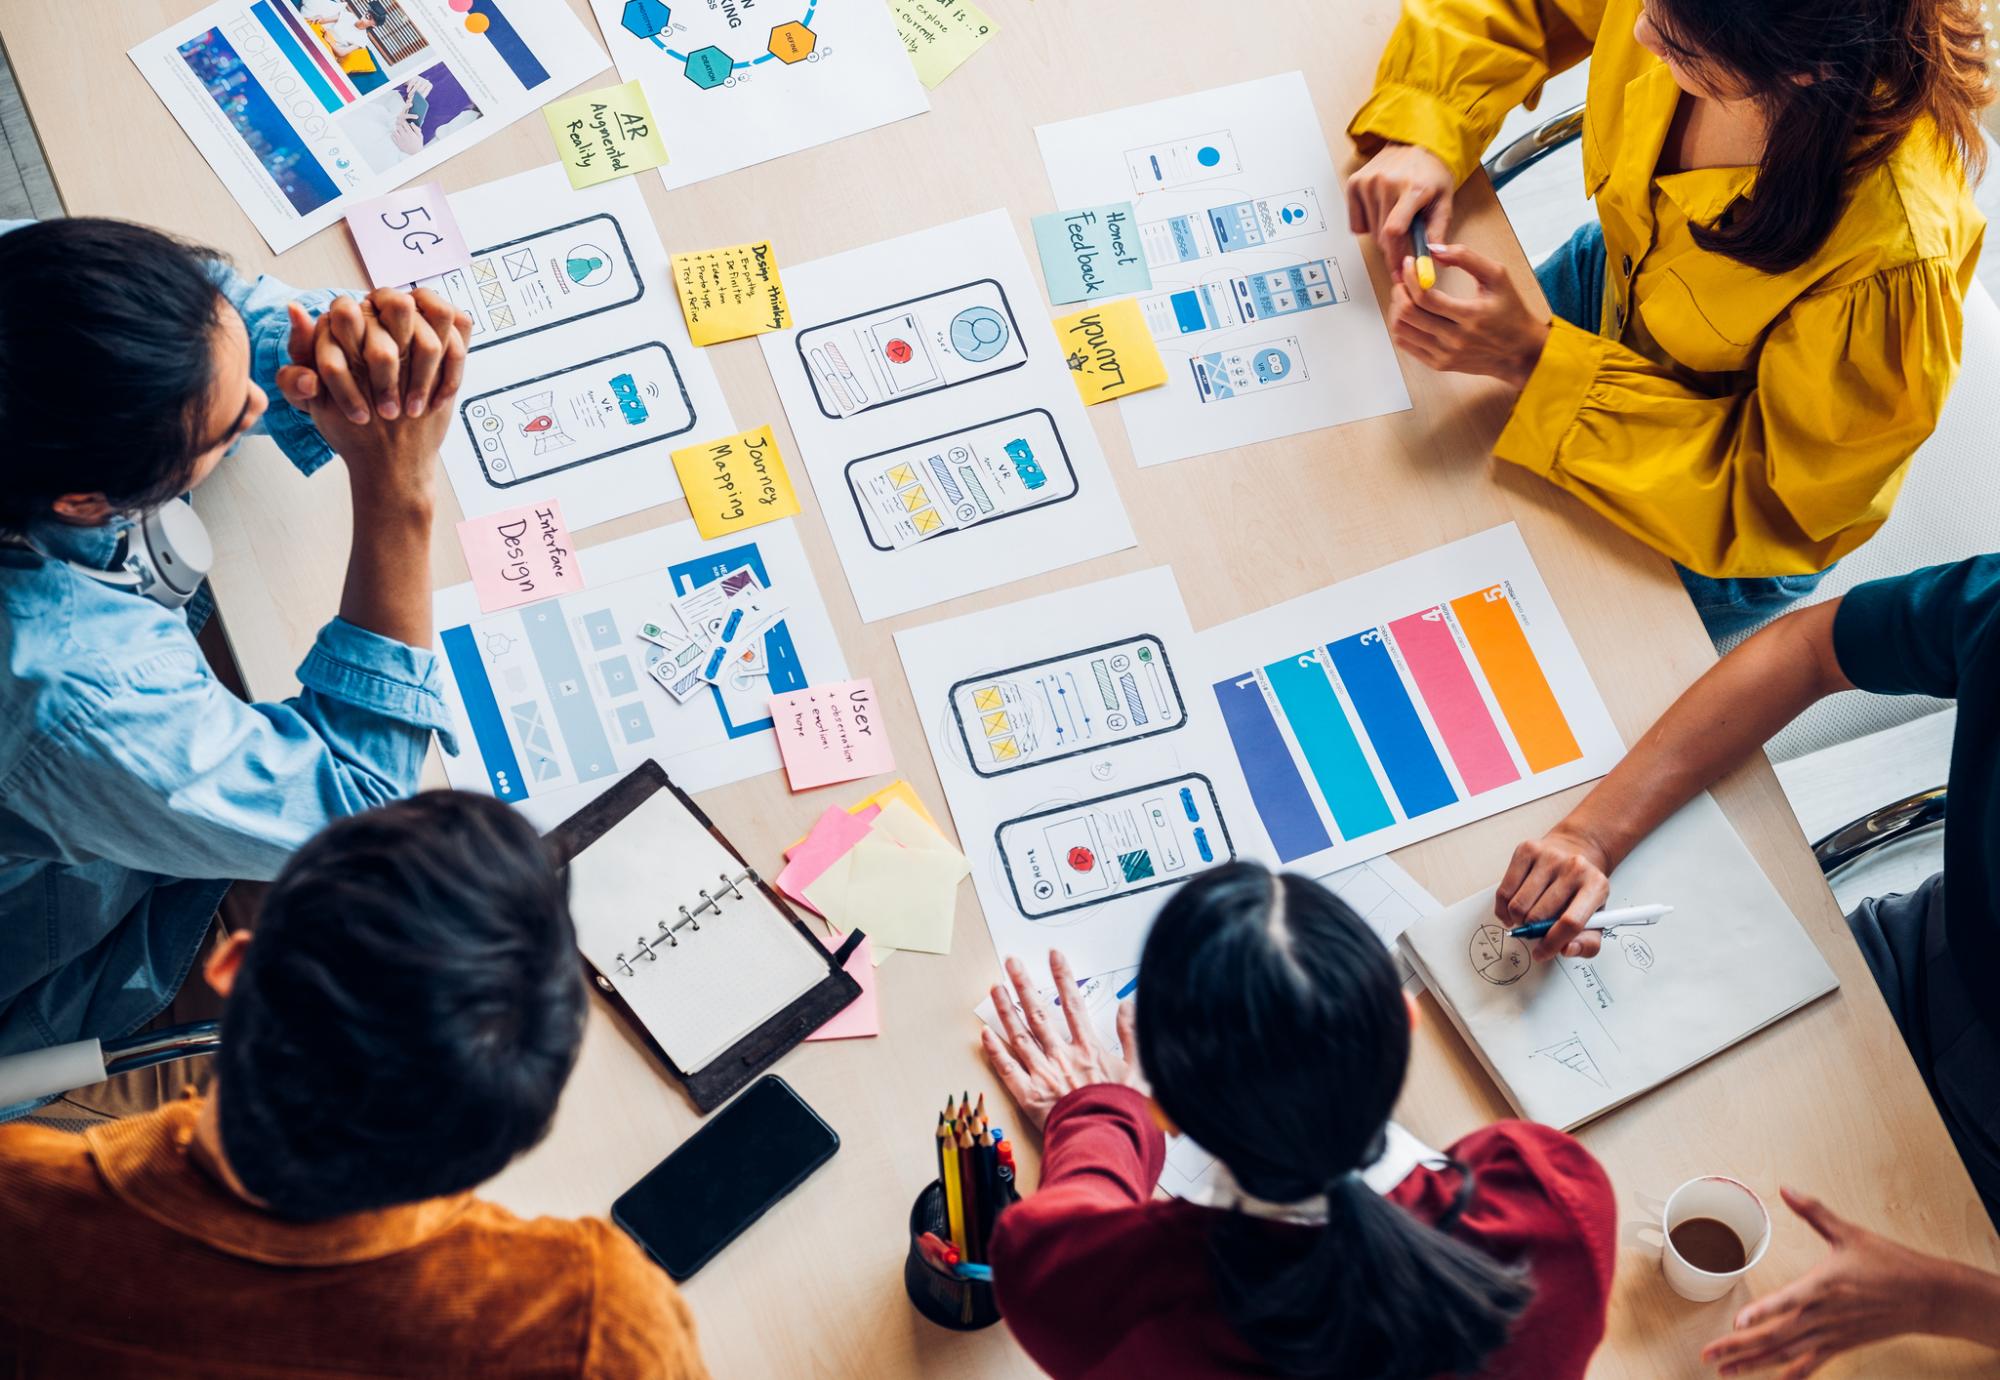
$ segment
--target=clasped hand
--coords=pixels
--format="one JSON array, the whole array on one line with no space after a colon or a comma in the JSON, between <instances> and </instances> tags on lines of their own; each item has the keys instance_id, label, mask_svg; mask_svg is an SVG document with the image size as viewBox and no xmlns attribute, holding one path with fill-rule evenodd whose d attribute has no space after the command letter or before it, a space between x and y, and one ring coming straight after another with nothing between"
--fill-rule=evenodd
<instances>
[{"instance_id":1,"label":"clasped hand","mask_svg":"<svg viewBox=\"0 0 2000 1380\"><path fill-rule=\"evenodd\" d=\"M426 288L410 292L379 288L365 298L338 297L316 320L295 302L290 309L289 363L278 370L277 383L288 403L315 416L332 407L356 425L405 416L417 418L446 405L461 385L472 319Z\"/></svg>"}]
</instances>

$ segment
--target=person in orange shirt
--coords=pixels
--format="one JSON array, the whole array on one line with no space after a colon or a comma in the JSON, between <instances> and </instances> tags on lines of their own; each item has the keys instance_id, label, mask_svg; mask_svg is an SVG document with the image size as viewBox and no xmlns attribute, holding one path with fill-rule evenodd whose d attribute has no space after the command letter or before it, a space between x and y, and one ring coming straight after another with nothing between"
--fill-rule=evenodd
<instances>
[{"instance_id":1,"label":"person in orange shirt","mask_svg":"<svg viewBox=\"0 0 2000 1380\"><path fill-rule=\"evenodd\" d=\"M1369 161L1347 185L1351 227L1376 237L1395 273L1389 320L1397 346L1432 369L1496 376L1519 394L1494 454L1544 477L1675 562L1710 632L1719 638L1762 622L1803 594L1886 521L1911 456L1933 428L1959 367L1963 307L1985 231L1967 184L1984 163L1977 112L1993 98L1975 0L1575 0L1407 0L1369 98L1348 128ZM1550 74L1590 61L1582 150L1585 184L1597 215L1536 271L1554 318L1517 292L1497 263L1448 240L1455 192L1514 105L1533 100ZM1472 290L1425 288L1411 269L1410 225L1422 215L1437 265L1464 269Z\"/></svg>"},{"instance_id":2,"label":"person in orange shirt","mask_svg":"<svg viewBox=\"0 0 2000 1380\"><path fill-rule=\"evenodd\" d=\"M521 1219L470 1192L545 1135L579 1047L587 1005L563 881L530 824L491 798L435 791L334 823L301 849L273 885L254 934L233 933L208 963L208 980L227 997L215 1079L208 1095L78 1135L19 1122L0 1129L0 1375L176 1378L323 1375L706 1379L689 1310L671 1283L624 1234L603 1220Z\"/></svg>"}]
</instances>

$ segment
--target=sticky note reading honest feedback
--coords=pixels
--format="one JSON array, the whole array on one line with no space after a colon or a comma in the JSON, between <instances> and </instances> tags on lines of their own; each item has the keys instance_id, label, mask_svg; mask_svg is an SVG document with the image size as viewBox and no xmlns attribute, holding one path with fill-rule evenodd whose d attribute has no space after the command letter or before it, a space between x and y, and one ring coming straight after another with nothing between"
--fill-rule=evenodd
<instances>
[{"instance_id":1,"label":"sticky note reading honest feedback","mask_svg":"<svg viewBox=\"0 0 2000 1380\"><path fill-rule=\"evenodd\" d=\"M706 539L799 513L799 504L783 460L767 426L748 433L674 451L671 456L700 536Z\"/></svg>"},{"instance_id":2,"label":"sticky note reading honest feedback","mask_svg":"<svg viewBox=\"0 0 2000 1380\"><path fill-rule=\"evenodd\" d=\"M559 503L551 500L459 522L458 533L482 611L488 613L584 588L584 582Z\"/></svg>"},{"instance_id":3,"label":"sticky note reading honest feedback","mask_svg":"<svg viewBox=\"0 0 2000 1380\"><path fill-rule=\"evenodd\" d=\"M354 205L345 216L372 283L379 287L398 287L470 265L470 252L440 184L435 181L409 187Z\"/></svg>"},{"instance_id":4,"label":"sticky note reading honest feedback","mask_svg":"<svg viewBox=\"0 0 2000 1380\"><path fill-rule=\"evenodd\" d=\"M1056 320L1053 325L1082 400L1087 405L1165 384L1167 370L1135 300L1124 299Z\"/></svg>"},{"instance_id":5,"label":"sticky note reading honest feedback","mask_svg":"<svg viewBox=\"0 0 2000 1380\"><path fill-rule=\"evenodd\" d=\"M997 31L997 23L969 0L889 0L900 38L924 87L934 89Z\"/></svg>"},{"instance_id":6,"label":"sticky note reading honest feedback","mask_svg":"<svg viewBox=\"0 0 2000 1380\"><path fill-rule=\"evenodd\" d=\"M821 685L771 698L769 709L791 787L796 791L894 770L894 758L871 680L861 679Z\"/></svg>"},{"instance_id":7,"label":"sticky note reading honest feedback","mask_svg":"<svg viewBox=\"0 0 2000 1380\"><path fill-rule=\"evenodd\" d=\"M1151 288L1150 272L1139 241L1133 205L1124 202L1035 216L1032 223L1051 303L1057 305L1086 300L1101 300Z\"/></svg>"},{"instance_id":8,"label":"sticky note reading honest feedback","mask_svg":"<svg viewBox=\"0 0 2000 1380\"><path fill-rule=\"evenodd\" d=\"M786 328L792 321L777 266L768 241L713 250L672 255L671 268L693 344L703 346Z\"/></svg>"},{"instance_id":9,"label":"sticky note reading honest feedback","mask_svg":"<svg viewBox=\"0 0 2000 1380\"><path fill-rule=\"evenodd\" d=\"M551 103L543 110L573 188L582 188L665 164L670 160L640 81L634 80Z\"/></svg>"}]
</instances>

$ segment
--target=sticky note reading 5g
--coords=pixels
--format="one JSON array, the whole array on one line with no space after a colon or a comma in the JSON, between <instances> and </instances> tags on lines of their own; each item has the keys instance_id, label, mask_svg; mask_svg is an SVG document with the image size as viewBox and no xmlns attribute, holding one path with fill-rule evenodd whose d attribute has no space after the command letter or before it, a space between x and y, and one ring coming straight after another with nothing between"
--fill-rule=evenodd
<instances>
[{"instance_id":1,"label":"sticky note reading 5g","mask_svg":"<svg viewBox=\"0 0 2000 1380\"><path fill-rule=\"evenodd\" d=\"M472 257L440 184L433 181L355 205L345 217L373 284L379 287L398 287L469 265Z\"/></svg>"}]
</instances>

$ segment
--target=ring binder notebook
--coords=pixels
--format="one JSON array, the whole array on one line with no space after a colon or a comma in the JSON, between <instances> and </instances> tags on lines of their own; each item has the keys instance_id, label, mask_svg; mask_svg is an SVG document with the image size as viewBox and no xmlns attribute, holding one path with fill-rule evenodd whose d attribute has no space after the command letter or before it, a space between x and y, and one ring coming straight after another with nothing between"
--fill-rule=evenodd
<instances>
[{"instance_id":1,"label":"ring binder notebook","mask_svg":"<svg viewBox=\"0 0 2000 1380\"><path fill-rule=\"evenodd\" d=\"M651 1051L704 1114L718 1106L860 995L859 984L842 969L861 936L855 931L838 951L828 951L657 763L648 761L556 829L549 838L570 876L571 908L580 948L595 989L643 1038Z\"/></svg>"}]
</instances>

